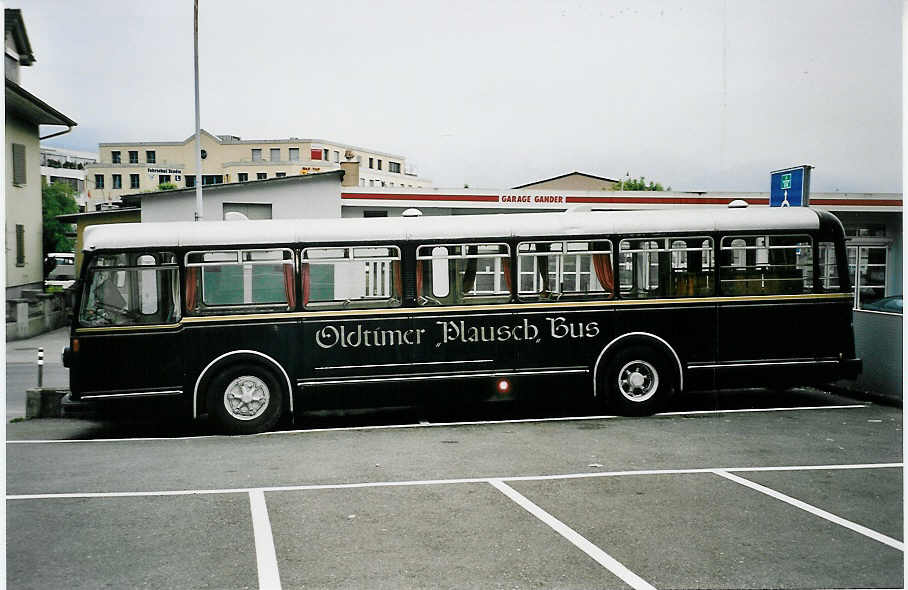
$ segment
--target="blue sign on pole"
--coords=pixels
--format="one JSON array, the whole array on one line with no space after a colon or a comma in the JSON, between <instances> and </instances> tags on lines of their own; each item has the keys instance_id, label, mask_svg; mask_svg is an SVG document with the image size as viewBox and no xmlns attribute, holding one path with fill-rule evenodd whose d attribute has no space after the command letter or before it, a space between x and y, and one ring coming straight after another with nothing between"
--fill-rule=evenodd
<instances>
[{"instance_id":1,"label":"blue sign on pole","mask_svg":"<svg viewBox=\"0 0 908 590\"><path fill-rule=\"evenodd\" d=\"M811 165L804 165L771 172L770 207L790 207L807 206L809 202L809 186Z\"/></svg>"}]
</instances>

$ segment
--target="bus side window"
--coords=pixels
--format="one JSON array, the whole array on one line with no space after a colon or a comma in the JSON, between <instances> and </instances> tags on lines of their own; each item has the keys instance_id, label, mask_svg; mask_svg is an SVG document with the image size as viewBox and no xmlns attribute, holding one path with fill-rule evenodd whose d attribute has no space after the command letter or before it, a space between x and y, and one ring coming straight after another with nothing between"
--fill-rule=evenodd
<instances>
[{"instance_id":1,"label":"bus side window","mask_svg":"<svg viewBox=\"0 0 908 590\"><path fill-rule=\"evenodd\" d=\"M713 274L712 253L713 243L712 238L705 237L668 238L671 261L671 277L666 296L675 297L707 296L713 293L715 282Z\"/></svg>"},{"instance_id":2,"label":"bus side window","mask_svg":"<svg viewBox=\"0 0 908 590\"><path fill-rule=\"evenodd\" d=\"M559 299L563 297L578 297L608 299L614 296L614 285L611 242L607 240L592 242L582 241L560 242L526 242L518 244L518 293L522 300L534 300Z\"/></svg>"},{"instance_id":3,"label":"bus side window","mask_svg":"<svg viewBox=\"0 0 908 590\"><path fill-rule=\"evenodd\" d=\"M303 304L306 309L355 309L397 307L402 303L402 277L400 263L400 249L396 246L367 246L345 247L331 247L305 248L302 253L301 264L301 276Z\"/></svg>"},{"instance_id":4,"label":"bus side window","mask_svg":"<svg viewBox=\"0 0 908 590\"><path fill-rule=\"evenodd\" d=\"M651 298L664 296L665 279L671 260L665 247L665 239L647 239L622 240L619 244L619 281L622 298Z\"/></svg>"},{"instance_id":5,"label":"bus side window","mask_svg":"<svg viewBox=\"0 0 908 590\"><path fill-rule=\"evenodd\" d=\"M769 235L755 236L724 236L719 244L723 262L720 268L720 278L723 295L762 295L811 293L813 289L813 264L811 238L805 235Z\"/></svg>"},{"instance_id":6,"label":"bus side window","mask_svg":"<svg viewBox=\"0 0 908 590\"><path fill-rule=\"evenodd\" d=\"M296 296L293 252L288 249L251 249L245 250L202 251L186 253L186 292L185 297L187 310L203 315L220 315L241 312L246 313L269 312L294 309Z\"/></svg>"},{"instance_id":7,"label":"bus side window","mask_svg":"<svg viewBox=\"0 0 908 590\"><path fill-rule=\"evenodd\" d=\"M417 251L417 304L422 305L468 305L472 304L506 302L510 300L510 269L509 246L505 244L451 244L418 246Z\"/></svg>"}]
</instances>

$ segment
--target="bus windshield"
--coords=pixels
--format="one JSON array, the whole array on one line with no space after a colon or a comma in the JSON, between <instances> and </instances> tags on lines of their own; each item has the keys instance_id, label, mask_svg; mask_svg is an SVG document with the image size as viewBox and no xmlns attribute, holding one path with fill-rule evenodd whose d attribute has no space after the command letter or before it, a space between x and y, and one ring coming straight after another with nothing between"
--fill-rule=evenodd
<instances>
[{"instance_id":1,"label":"bus windshield","mask_svg":"<svg viewBox=\"0 0 908 590\"><path fill-rule=\"evenodd\" d=\"M80 312L81 325L94 326L160 324L172 323L179 320L178 274L173 253L127 253L115 255L103 255L95 258L88 273L87 287Z\"/></svg>"}]
</instances>

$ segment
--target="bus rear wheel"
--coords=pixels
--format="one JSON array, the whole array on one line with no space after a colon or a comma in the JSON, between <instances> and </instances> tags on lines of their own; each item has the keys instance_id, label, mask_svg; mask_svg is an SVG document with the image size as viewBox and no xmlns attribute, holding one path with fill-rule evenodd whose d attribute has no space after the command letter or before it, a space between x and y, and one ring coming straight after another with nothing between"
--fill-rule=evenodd
<instances>
[{"instance_id":1,"label":"bus rear wheel","mask_svg":"<svg viewBox=\"0 0 908 590\"><path fill-rule=\"evenodd\" d=\"M601 382L608 406L621 415L649 415L655 413L663 404L673 391L673 376L664 355L646 346L628 346L613 357Z\"/></svg>"},{"instance_id":2,"label":"bus rear wheel","mask_svg":"<svg viewBox=\"0 0 908 590\"><path fill-rule=\"evenodd\" d=\"M270 430L281 416L283 393L278 381L271 372L257 365L249 363L242 363L231 367L221 372L211 383L208 389L208 412L221 430L229 434L251 434Z\"/></svg>"}]
</instances>

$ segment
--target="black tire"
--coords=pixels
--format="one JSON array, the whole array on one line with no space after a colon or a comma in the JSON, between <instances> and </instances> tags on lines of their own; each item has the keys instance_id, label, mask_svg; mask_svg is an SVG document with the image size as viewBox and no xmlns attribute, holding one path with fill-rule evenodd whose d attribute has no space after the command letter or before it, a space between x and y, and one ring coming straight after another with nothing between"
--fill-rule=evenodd
<instances>
[{"instance_id":1,"label":"black tire","mask_svg":"<svg viewBox=\"0 0 908 590\"><path fill-rule=\"evenodd\" d=\"M281 416L285 391L278 379L272 371L253 363L239 363L230 366L223 370L212 380L207 389L207 400L209 416L224 433L231 434L252 434L267 431L275 425Z\"/></svg>"},{"instance_id":2,"label":"black tire","mask_svg":"<svg viewBox=\"0 0 908 590\"><path fill-rule=\"evenodd\" d=\"M645 345L632 345L618 351L609 361L604 371L600 371L599 387L603 393L603 400L609 410L625 416L635 416L650 415L659 410L675 391L676 373L665 354Z\"/></svg>"}]
</instances>

